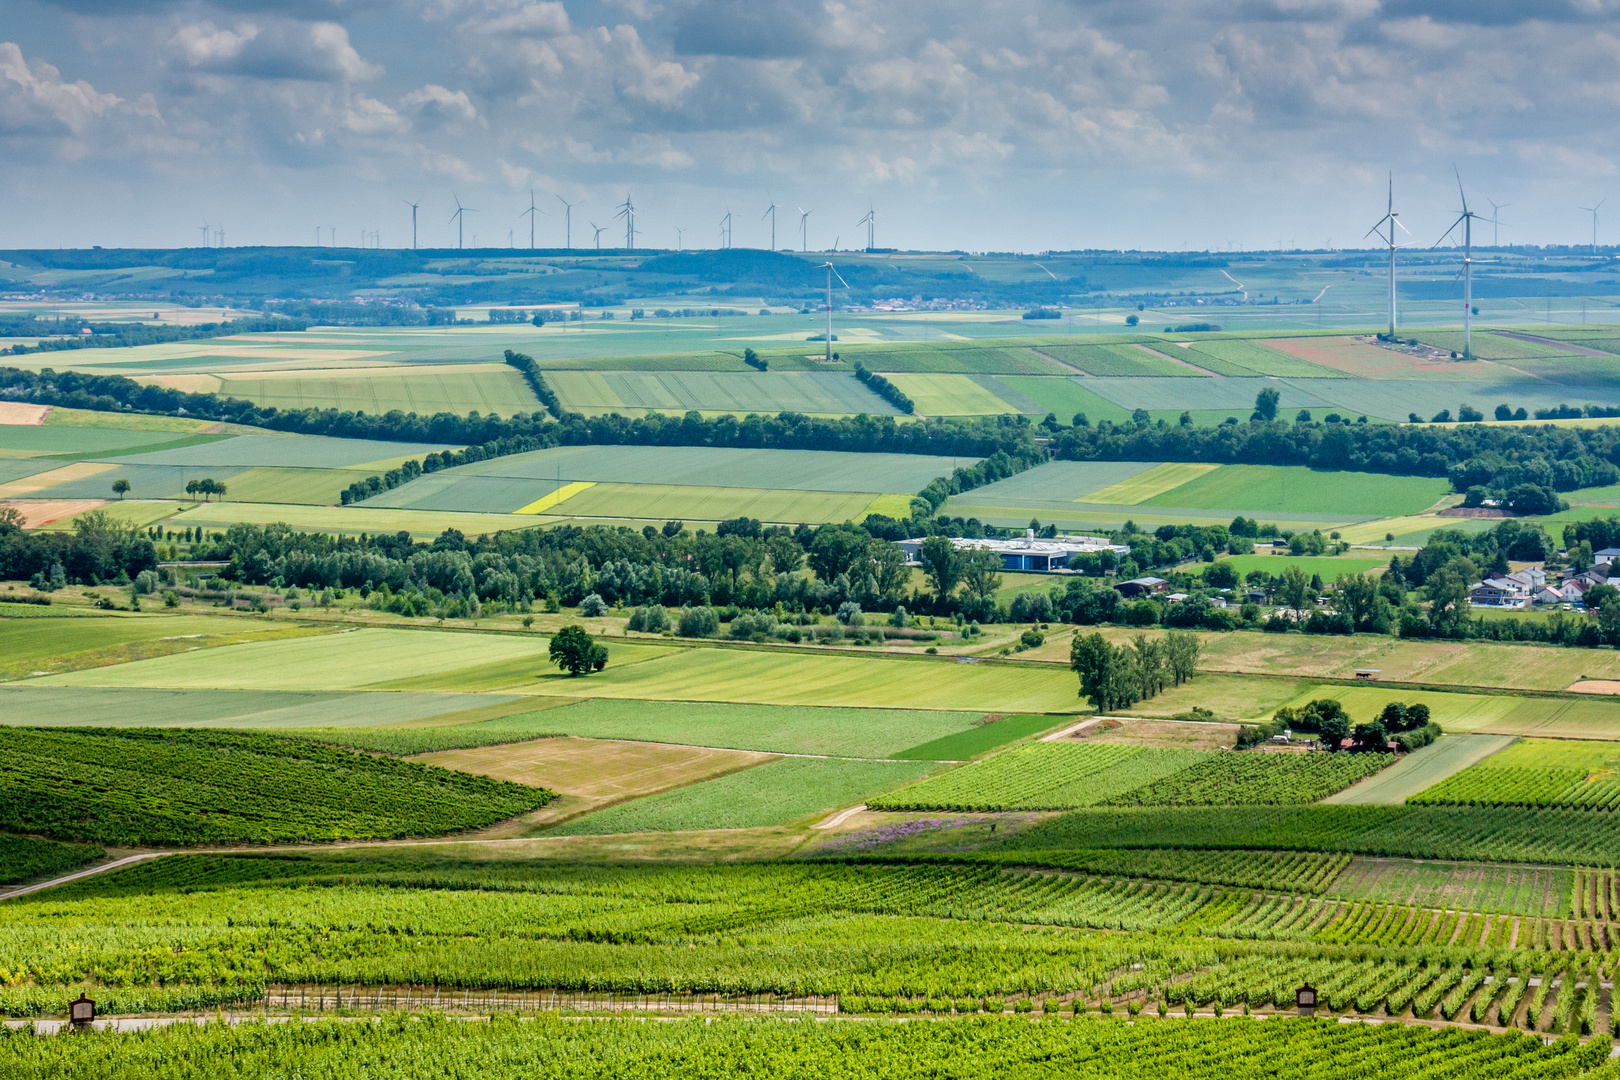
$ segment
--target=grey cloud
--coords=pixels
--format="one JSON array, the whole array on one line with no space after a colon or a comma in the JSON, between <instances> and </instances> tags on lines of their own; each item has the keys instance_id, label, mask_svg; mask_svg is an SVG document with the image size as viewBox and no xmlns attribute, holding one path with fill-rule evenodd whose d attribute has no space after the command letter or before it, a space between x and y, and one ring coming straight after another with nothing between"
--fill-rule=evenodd
<instances>
[{"instance_id":1,"label":"grey cloud","mask_svg":"<svg viewBox=\"0 0 1620 1080\"><path fill-rule=\"evenodd\" d=\"M1620 3L1615 0L1387 0L1383 5L1383 15L1393 18L1426 17L1441 23L1502 27L1514 26L1534 21L1559 23L1594 22L1614 19L1620 12Z\"/></svg>"},{"instance_id":2,"label":"grey cloud","mask_svg":"<svg viewBox=\"0 0 1620 1080\"><path fill-rule=\"evenodd\" d=\"M779 0L696 0L683 5L675 14L673 22L673 45L676 53L689 56L708 55L744 58L775 58L801 56L810 51L815 41L815 18L821 15L818 4Z\"/></svg>"}]
</instances>

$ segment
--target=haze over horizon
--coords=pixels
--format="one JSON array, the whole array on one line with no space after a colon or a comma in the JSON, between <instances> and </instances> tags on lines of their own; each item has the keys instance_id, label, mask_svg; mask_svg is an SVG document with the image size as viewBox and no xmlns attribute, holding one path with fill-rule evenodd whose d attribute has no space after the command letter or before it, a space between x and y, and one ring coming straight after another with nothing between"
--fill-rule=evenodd
<instances>
[{"instance_id":1,"label":"haze over horizon","mask_svg":"<svg viewBox=\"0 0 1620 1080\"><path fill-rule=\"evenodd\" d=\"M1383 211L1388 170L1414 247L1430 245L1456 216L1455 164L1478 211L1503 202L1503 243L1589 243L1592 219L1579 209L1615 193L1620 104L1620 1L1461 4L1453 0L1245 0L1223 3L917 3L654 0L0 0L0 247L196 246L203 222L224 229L226 245L313 243L317 226L348 248L375 229L383 247L410 246L410 201L419 202L422 247L456 246L452 192L468 207L467 246L527 246L529 189L537 193L539 246L563 244L561 196L574 202L573 246L590 246L592 220L623 244L612 208L633 192L643 246L717 247L720 217L733 211L735 247L768 245L767 203L778 202L777 246L799 245L798 206L810 210L810 248L865 243L856 218L876 206L878 246L920 249L1027 250L1086 248L1201 249L1354 246Z\"/></svg>"}]
</instances>

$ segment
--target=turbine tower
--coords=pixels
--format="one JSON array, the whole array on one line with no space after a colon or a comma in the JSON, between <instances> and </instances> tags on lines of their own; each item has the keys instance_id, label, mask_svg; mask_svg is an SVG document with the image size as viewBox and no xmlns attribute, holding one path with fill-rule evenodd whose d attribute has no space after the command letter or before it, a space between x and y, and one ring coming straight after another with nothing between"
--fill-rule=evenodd
<instances>
[{"instance_id":1,"label":"turbine tower","mask_svg":"<svg viewBox=\"0 0 1620 1080\"><path fill-rule=\"evenodd\" d=\"M417 250L417 211L420 204L401 199L401 201L410 207L412 211L412 249Z\"/></svg>"},{"instance_id":2,"label":"turbine tower","mask_svg":"<svg viewBox=\"0 0 1620 1080\"><path fill-rule=\"evenodd\" d=\"M619 207L615 217L625 219L626 235L626 250L634 250L634 218L635 208L630 194L628 192L626 199Z\"/></svg>"},{"instance_id":3,"label":"turbine tower","mask_svg":"<svg viewBox=\"0 0 1620 1080\"><path fill-rule=\"evenodd\" d=\"M209 247L210 226L205 223L199 226L202 235L202 246Z\"/></svg>"},{"instance_id":4,"label":"turbine tower","mask_svg":"<svg viewBox=\"0 0 1620 1080\"><path fill-rule=\"evenodd\" d=\"M867 228L867 243L866 248L869 253L875 248L875 222L876 214L875 209L869 206L868 213L858 220L857 225L865 224Z\"/></svg>"},{"instance_id":5,"label":"turbine tower","mask_svg":"<svg viewBox=\"0 0 1620 1080\"><path fill-rule=\"evenodd\" d=\"M680 227L674 227L677 234L677 248L678 252L683 251L684 247L684 230Z\"/></svg>"},{"instance_id":6,"label":"turbine tower","mask_svg":"<svg viewBox=\"0 0 1620 1080\"><path fill-rule=\"evenodd\" d=\"M1592 207L1579 207L1577 208L1592 214L1592 251L1595 256L1597 252L1598 209L1606 202L1605 198Z\"/></svg>"},{"instance_id":7,"label":"turbine tower","mask_svg":"<svg viewBox=\"0 0 1620 1080\"><path fill-rule=\"evenodd\" d=\"M1472 220L1482 217L1469 209L1461 182L1459 172L1457 176L1462 207L1459 216L1431 249L1438 246L1453 234L1459 225L1463 226L1465 254L1462 275L1464 283L1464 346L1462 355L1464 360L1472 360L1471 345L1471 326L1473 310L1471 300L1471 231Z\"/></svg>"},{"instance_id":8,"label":"turbine tower","mask_svg":"<svg viewBox=\"0 0 1620 1080\"><path fill-rule=\"evenodd\" d=\"M719 226L724 248L729 250L731 246L731 235L732 213L728 208L727 214L720 221Z\"/></svg>"},{"instance_id":9,"label":"turbine tower","mask_svg":"<svg viewBox=\"0 0 1620 1080\"><path fill-rule=\"evenodd\" d=\"M531 206L519 216L529 216L530 220L530 250L535 250L535 214L544 214L544 212L538 210L534 200L534 193L531 188Z\"/></svg>"},{"instance_id":10,"label":"turbine tower","mask_svg":"<svg viewBox=\"0 0 1620 1080\"><path fill-rule=\"evenodd\" d=\"M825 339L826 347L826 362L831 363L833 359L832 355L831 342L833 338L832 331L832 279L836 276L843 287L849 289L848 285L836 271L830 261L817 268L823 268L827 271L826 300L827 308L826 335Z\"/></svg>"},{"instance_id":11,"label":"turbine tower","mask_svg":"<svg viewBox=\"0 0 1620 1080\"><path fill-rule=\"evenodd\" d=\"M603 231L605 231L605 227L597 226L594 222L590 222L591 226L595 232L594 240L596 249L600 251L600 236Z\"/></svg>"},{"instance_id":12,"label":"turbine tower","mask_svg":"<svg viewBox=\"0 0 1620 1080\"><path fill-rule=\"evenodd\" d=\"M1387 245L1389 254L1389 307L1388 338L1394 339L1397 323L1396 264L1397 237L1395 231L1397 227L1410 235L1408 230L1398 221L1398 213L1393 210L1393 186L1391 173L1389 179L1389 199L1386 215L1378 221L1366 235L1378 235L1379 239ZM1387 224L1389 228L1388 236L1383 235L1383 227Z\"/></svg>"},{"instance_id":13,"label":"turbine tower","mask_svg":"<svg viewBox=\"0 0 1620 1080\"><path fill-rule=\"evenodd\" d=\"M1494 201L1487 199L1493 207L1493 215L1492 219L1493 229L1493 248L1499 246L1498 242L1499 236L1499 223L1498 216L1500 209L1511 206L1513 204L1496 204Z\"/></svg>"},{"instance_id":14,"label":"turbine tower","mask_svg":"<svg viewBox=\"0 0 1620 1080\"><path fill-rule=\"evenodd\" d=\"M762 218L769 217L771 222L771 245L770 249L774 252L776 250L775 231L776 223L775 212L779 205L771 202Z\"/></svg>"},{"instance_id":15,"label":"turbine tower","mask_svg":"<svg viewBox=\"0 0 1620 1080\"><path fill-rule=\"evenodd\" d=\"M569 203L558 194L556 196L565 207L565 243L567 248L571 250L571 210L573 205L579 205Z\"/></svg>"},{"instance_id":16,"label":"turbine tower","mask_svg":"<svg viewBox=\"0 0 1620 1080\"><path fill-rule=\"evenodd\" d=\"M807 219L812 211L807 211L802 208L798 208L801 218L801 248L803 252L807 252Z\"/></svg>"},{"instance_id":17,"label":"turbine tower","mask_svg":"<svg viewBox=\"0 0 1620 1080\"><path fill-rule=\"evenodd\" d=\"M465 208L459 202L459 198L453 194L457 209L450 220L458 224L458 251L463 248L463 235L464 213L477 211L473 208Z\"/></svg>"}]
</instances>

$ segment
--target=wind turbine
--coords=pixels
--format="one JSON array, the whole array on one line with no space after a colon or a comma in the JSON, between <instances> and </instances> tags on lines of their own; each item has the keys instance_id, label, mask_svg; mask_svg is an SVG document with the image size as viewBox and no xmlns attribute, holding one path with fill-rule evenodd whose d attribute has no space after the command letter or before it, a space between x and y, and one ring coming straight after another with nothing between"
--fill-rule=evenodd
<instances>
[{"instance_id":1,"label":"wind turbine","mask_svg":"<svg viewBox=\"0 0 1620 1080\"><path fill-rule=\"evenodd\" d=\"M402 199L401 201L412 209L412 249L417 250L417 211L420 204L412 202Z\"/></svg>"},{"instance_id":2,"label":"wind turbine","mask_svg":"<svg viewBox=\"0 0 1620 1080\"><path fill-rule=\"evenodd\" d=\"M528 210L524 211L520 216L526 215L530 217L530 250L534 250L535 246L535 214L544 214L544 212L538 210L534 201L534 192L531 188L531 204Z\"/></svg>"},{"instance_id":3,"label":"wind turbine","mask_svg":"<svg viewBox=\"0 0 1620 1080\"><path fill-rule=\"evenodd\" d=\"M832 279L836 276L845 289L849 288L830 261L817 268L824 268L827 272L827 282L826 289L827 293L826 354L826 362L831 363L832 357L831 342L833 338L832 331L832 306L831 302L832 284Z\"/></svg>"},{"instance_id":4,"label":"wind turbine","mask_svg":"<svg viewBox=\"0 0 1620 1080\"><path fill-rule=\"evenodd\" d=\"M1459 225L1463 225L1465 252L1462 275L1464 282L1465 301L1464 322L1464 346L1462 355L1465 360L1472 360L1471 341L1472 306L1471 299L1471 230L1472 220L1482 217L1469 209L1458 171L1457 176L1462 207L1459 216L1442 236L1430 249L1437 247L1449 237Z\"/></svg>"},{"instance_id":5,"label":"wind turbine","mask_svg":"<svg viewBox=\"0 0 1620 1080\"><path fill-rule=\"evenodd\" d=\"M1594 207L1579 207L1577 208L1592 214L1592 249L1594 256L1597 252L1597 242L1598 210L1607 199L1600 200Z\"/></svg>"},{"instance_id":6,"label":"wind turbine","mask_svg":"<svg viewBox=\"0 0 1620 1080\"><path fill-rule=\"evenodd\" d=\"M674 227L677 234L678 243L677 248L678 252L682 251L684 246L684 230L680 227Z\"/></svg>"},{"instance_id":7,"label":"wind turbine","mask_svg":"<svg viewBox=\"0 0 1620 1080\"><path fill-rule=\"evenodd\" d=\"M464 213L469 212L478 212L473 208L465 208L459 202L459 198L453 194L457 209L450 220L456 222L458 226L458 251L463 248L463 235Z\"/></svg>"},{"instance_id":8,"label":"wind turbine","mask_svg":"<svg viewBox=\"0 0 1620 1080\"><path fill-rule=\"evenodd\" d=\"M1493 248L1498 246L1499 226L1500 222L1497 218L1500 209L1505 208L1513 204L1496 204L1494 201L1487 199L1493 207L1493 215L1492 219L1493 229Z\"/></svg>"},{"instance_id":9,"label":"wind turbine","mask_svg":"<svg viewBox=\"0 0 1620 1080\"><path fill-rule=\"evenodd\" d=\"M571 212L572 206L578 204L570 204L558 194L556 196L565 207L565 239L566 247L571 249Z\"/></svg>"},{"instance_id":10,"label":"wind turbine","mask_svg":"<svg viewBox=\"0 0 1620 1080\"><path fill-rule=\"evenodd\" d=\"M798 208L801 218L801 247L803 252L807 252L807 219L812 211L807 211L802 208Z\"/></svg>"},{"instance_id":11,"label":"wind turbine","mask_svg":"<svg viewBox=\"0 0 1620 1080\"><path fill-rule=\"evenodd\" d=\"M202 246L208 247L209 245L210 226L205 223L199 226L203 238L202 241Z\"/></svg>"},{"instance_id":12,"label":"wind turbine","mask_svg":"<svg viewBox=\"0 0 1620 1080\"><path fill-rule=\"evenodd\" d=\"M590 223L595 232L595 248L600 251L600 236L603 231L605 231L605 227L598 226L593 222Z\"/></svg>"},{"instance_id":13,"label":"wind turbine","mask_svg":"<svg viewBox=\"0 0 1620 1080\"><path fill-rule=\"evenodd\" d=\"M728 250L731 246L731 233L732 213L728 209L727 213L720 221L719 226L721 234L724 240L724 248Z\"/></svg>"},{"instance_id":14,"label":"wind turbine","mask_svg":"<svg viewBox=\"0 0 1620 1080\"><path fill-rule=\"evenodd\" d=\"M857 225L865 224L867 228L867 251L871 252L875 247L875 221L876 215L875 208L869 207L867 214L857 221Z\"/></svg>"},{"instance_id":15,"label":"wind turbine","mask_svg":"<svg viewBox=\"0 0 1620 1080\"><path fill-rule=\"evenodd\" d=\"M1395 231L1397 227L1410 235L1409 231L1398 219L1398 213L1393 210L1393 185L1391 172L1389 179L1389 198L1387 212L1366 235L1377 235L1387 245L1389 252L1389 322L1388 337L1394 339L1397 322L1396 284L1396 272L1395 261L1398 244ZM1390 228L1387 238L1381 230L1387 223Z\"/></svg>"},{"instance_id":16,"label":"wind turbine","mask_svg":"<svg viewBox=\"0 0 1620 1080\"><path fill-rule=\"evenodd\" d=\"M771 249L774 253L776 249L775 234L776 221L775 212L779 205L771 202L762 218L769 217L771 222Z\"/></svg>"},{"instance_id":17,"label":"wind turbine","mask_svg":"<svg viewBox=\"0 0 1620 1080\"><path fill-rule=\"evenodd\" d=\"M631 196L628 192L626 200L620 205L615 217L624 218L626 225L626 250L634 250L634 216L635 210Z\"/></svg>"}]
</instances>

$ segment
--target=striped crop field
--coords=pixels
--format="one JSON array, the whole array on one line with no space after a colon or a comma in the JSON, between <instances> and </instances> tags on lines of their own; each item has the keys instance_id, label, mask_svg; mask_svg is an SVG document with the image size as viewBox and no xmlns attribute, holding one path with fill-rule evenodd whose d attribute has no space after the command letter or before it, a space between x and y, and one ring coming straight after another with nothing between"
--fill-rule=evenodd
<instances>
[{"instance_id":1,"label":"striped crop field","mask_svg":"<svg viewBox=\"0 0 1620 1080\"><path fill-rule=\"evenodd\" d=\"M821 414L848 414L895 415L897 411L847 372L748 372L557 372L546 377L568 410L592 413L619 411L635 414L652 411L683 413L689 410L773 414L784 411Z\"/></svg>"},{"instance_id":2,"label":"striped crop field","mask_svg":"<svg viewBox=\"0 0 1620 1080\"><path fill-rule=\"evenodd\" d=\"M1043 353L1092 376L1133 377L1149 376L1209 378L1208 372L1187 364L1179 363L1169 355L1149 347L1132 344L1062 344L1042 346Z\"/></svg>"},{"instance_id":3,"label":"striped crop field","mask_svg":"<svg viewBox=\"0 0 1620 1080\"><path fill-rule=\"evenodd\" d=\"M541 405L519 372L503 363L398 366L385 368L358 368L221 373L217 378L219 394L250 400L260 405L286 409L316 408L366 412L375 416L394 410L428 416L442 411L463 415L471 411L504 416L541 409Z\"/></svg>"},{"instance_id":4,"label":"striped crop field","mask_svg":"<svg viewBox=\"0 0 1620 1080\"><path fill-rule=\"evenodd\" d=\"M596 485L590 481L575 481L563 485L534 501L513 511L517 514L543 514L558 504Z\"/></svg>"},{"instance_id":5,"label":"striped crop field","mask_svg":"<svg viewBox=\"0 0 1620 1080\"><path fill-rule=\"evenodd\" d=\"M1237 375L1255 375L1304 378L1343 377L1341 373L1256 342L1236 339L1228 340L1201 340L1192 343L1182 351L1188 354L1185 358L1188 362L1204 366L1210 363L1205 357L1212 357L1236 370L1217 373Z\"/></svg>"},{"instance_id":6,"label":"striped crop field","mask_svg":"<svg viewBox=\"0 0 1620 1080\"><path fill-rule=\"evenodd\" d=\"M1162 496L1221 467L1213 464L1163 463L1120 482L1090 493L1078 501L1103 504L1134 505Z\"/></svg>"}]
</instances>

